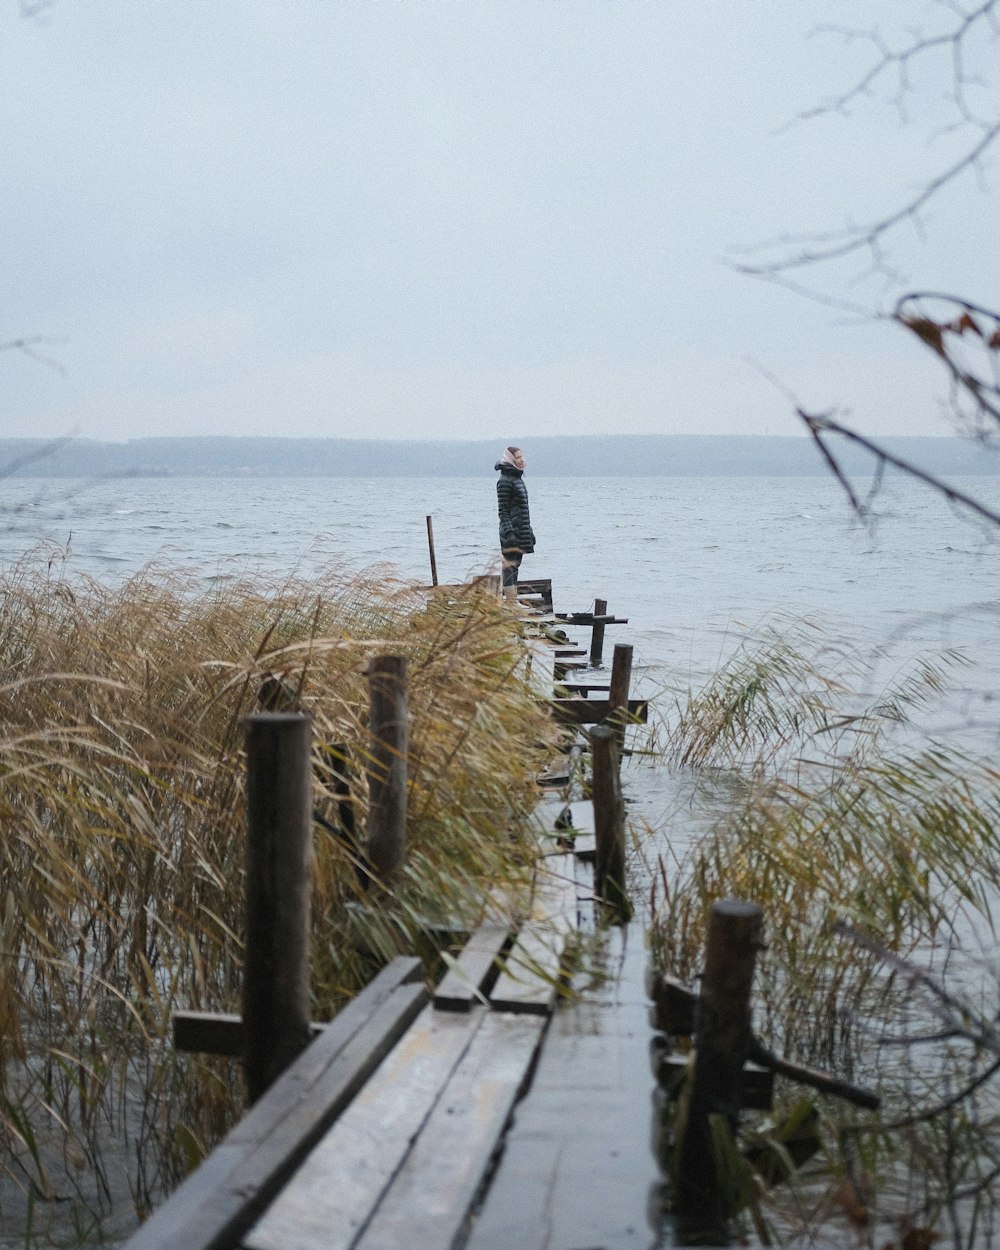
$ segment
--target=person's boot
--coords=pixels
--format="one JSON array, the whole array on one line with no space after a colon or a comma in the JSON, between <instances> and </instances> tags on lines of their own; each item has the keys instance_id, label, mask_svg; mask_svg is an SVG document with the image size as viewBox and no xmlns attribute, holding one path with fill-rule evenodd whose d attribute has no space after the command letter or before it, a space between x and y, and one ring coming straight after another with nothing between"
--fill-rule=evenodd
<instances>
[{"instance_id":1,"label":"person's boot","mask_svg":"<svg viewBox=\"0 0 1000 1250\"><path fill-rule=\"evenodd\" d=\"M504 586L502 591L505 607L518 608L517 588L515 584L510 586Z\"/></svg>"}]
</instances>

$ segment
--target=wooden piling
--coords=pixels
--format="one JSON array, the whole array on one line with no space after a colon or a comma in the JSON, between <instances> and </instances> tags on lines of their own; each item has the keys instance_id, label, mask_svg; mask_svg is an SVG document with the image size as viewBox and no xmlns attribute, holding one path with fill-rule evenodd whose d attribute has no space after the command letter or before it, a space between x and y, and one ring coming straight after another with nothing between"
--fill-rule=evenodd
<instances>
[{"instance_id":1,"label":"wooden piling","mask_svg":"<svg viewBox=\"0 0 1000 1250\"><path fill-rule=\"evenodd\" d=\"M595 599L593 613L595 618L592 627L592 634L590 652L590 667L598 667L602 664L605 629L605 623L596 619L607 614L607 602L602 599Z\"/></svg>"},{"instance_id":2,"label":"wooden piling","mask_svg":"<svg viewBox=\"0 0 1000 1250\"><path fill-rule=\"evenodd\" d=\"M354 803L351 790L351 753L349 743L333 743L326 748L326 756L332 780L332 786L336 799L339 825L345 841L352 845L356 844L357 836Z\"/></svg>"},{"instance_id":3,"label":"wooden piling","mask_svg":"<svg viewBox=\"0 0 1000 1250\"><path fill-rule=\"evenodd\" d=\"M610 709L609 720L615 731L619 753L624 750L625 725L629 715L629 691L631 679L633 648L631 644L616 644L614 648L609 693L609 701Z\"/></svg>"},{"instance_id":4,"label":"wooden piling","mask_svg":"<svg viewBox=\"0 0 1000 1250\"><path fill-rule=\"evenodd\" d=\"M433 531L432 515L426 515L426 522L432 582L433 587L438 585L438 579Z\"/></svg>"},{"instance_id":5,"label":"wooden piling","mask_svg":"<svg viewBox=\"0 0 1000 1250\"><path fill-rule=\"evenodd\" d=\"M596 856L595 863L595 894L604 902L613 918L619 923L627 922L631 915L631 906L628 898L625 871L625 810L620 781L619 755L614 730L607 726L597 726L591 731L592 757L592 792Z\"/></svg>"},{"instance_id":6,"label":"wooden piling","mask_svg":"<svg viewBox=\"0 0 1000 1250\"><path fill-rule=\"evenodd\" d=\"M686 1238L709 1238L726 1236L731 1216L729 1187L722 1183L727 1169L718 1159L718 1143L712 1124L726 1124L734 1137L741 1103L741 1076L751 1043L750 997L755 960L762 941L763 911L757 904L738 900L725 900L714 903L710 912L705 965L696 1012L694 1063L686 1103L686 1114L680 1115L677 1164L677 1230Z\"/></svg>"},{"instance_id":7,"label":"wooden piling","mask_svg":"<svg viewBox=\"0 0 1000 1250\"><path fill-rule=\"evenodd\" d=\"M254 1102L310 1041L309 982L309 951L312 819L310 742L312 727L311 717L300 713L257 713L244 721L247 763L246 945L243 993L244 1059L249 1100Z\"/></svg>"},{"instance_id":8,"label":"wooden piling","mask_svg":"<svg viewBox=\"0 0 1000 1250\"><path fill-rule=\"evenodd\" d=\"M404 656L386 655L372 658L368 670L370 701L370 725L371 743L368 769L369 800L368 859L376 876L384 882L402 862L405 854L405 838L407 807L408 712L406 678L407 662Z\"/></svg>"}]
</instances>

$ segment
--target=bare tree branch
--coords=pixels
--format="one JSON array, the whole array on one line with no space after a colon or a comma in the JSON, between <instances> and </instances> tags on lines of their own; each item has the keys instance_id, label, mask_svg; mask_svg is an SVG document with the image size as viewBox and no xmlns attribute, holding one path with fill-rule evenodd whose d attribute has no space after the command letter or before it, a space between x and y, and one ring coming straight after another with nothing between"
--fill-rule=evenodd
<instances>
[{"instance_id":1,"label":"bare tree branch","mask_svg":"<svg viewBox=\"0 0 1000 1250\"><path fill-rule=\"evenodd\" d=\"M995 1020L988 1020L975 1012L964 1002L944 988L925 970L892 951L870 934L846 921L839 921L834 926L835 933L874 954L914 987L923 990L931 1000L935 1012L945 1025L957 1035L1000 1057L1000 1030Z\"/></svg>"},{"instance_id":2,"label":"bare tree branch","mask_svg":"<svg viewBox=\"0 0 1000 1250\"><path fill-rule=\"evenodd\" d=\"M873 456L877 464L890 466L929 485L952 503L967 509L995 525L1000 526L1000 514L988 508L973 497L953 487L942 479L891 453L870 439L858 433L829 416L810 414L799 408L796 412L814 439L828 464L847 494L852 506L860 518L867 518L867 508L859 502L844 472L823 435L838 436L863 448Z\"/></svg>"},{"instance_id":3,"label":"bare tree branch","mask_svg":"<svg viewBox=\"0 0 1000 1250\"><path fill-rule=\"evenodd\" d=\"M1000 137L1000 102L985 114L970 99L971 90L996 91L997 83L981 79L967 69L973 46L984 45L1000 36L1000 0L982 0L967 11L957 3L940 3L937 8L949 16L948 24L937 34L911 33L895 48L878 28L865 30L829 26L818 28L817 34L836 35L851 43L866 43L874 52L869 68L837 96L799 115L798 122L833 114L848 115L852 107L871 98L877 86L893 78L892 97L905 123L907 119L906 98L914 90L911 75L918 62L933 62L934 58L945 58L951 89L949 98L955 117L947 131L971 130L976 135L957 156L895 210L869 222L795 238L783 237L753 249L763 259L736 265L740 272L766 277L841 258L867 249L877 270L884 270L883 240L907 221L920 230L922 210L946 187L968 172L981 174L984 158Z\"/></svg>"},{"instance_id":4,"label":"bare tree branch","mask_svg":"<svg viewBox=\"0 0 1000 1250\"><path fill-rule=\"evenodd\" d=\"M0 343L0 351L9 350L19 351L28 356L56 370L65 376L66 371L60 362L38 351L38 346L42 344L50 345L63 341L42 336L33 336Z\"/></svg>"}]
</instances>

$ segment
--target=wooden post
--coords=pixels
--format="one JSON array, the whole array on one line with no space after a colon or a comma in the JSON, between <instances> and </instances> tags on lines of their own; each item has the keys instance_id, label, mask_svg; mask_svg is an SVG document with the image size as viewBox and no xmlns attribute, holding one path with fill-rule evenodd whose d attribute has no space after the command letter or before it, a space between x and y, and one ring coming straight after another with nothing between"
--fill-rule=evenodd
<instances>
[{"instance_id":1,"label":"wooden post","mask_svg":"<svg viewBox=\"0 0 1000 1250\"><path fill-rule=\"evenodd\" d=\"M244 720L247 763L246 947L242 1013L245 1032L244 1060L249 1099L255 1101L311 1040L308 954L310 922L312 809L310 744L312 719L302 713L257 713Z\"/></svg>"},{"instance_id":2,"label":"wooden post","mask_svg":"<svg viewBox=\"0 0 1000 1250\"><path fill-rule=\"evenodd\" d=\"M404 859L407 804L408 717L405 657L387 655L372 658L369 665L370 717L371 746L368 770L370 801L369 805L368 858L377 877L385 881Z\"/></svg>"},{"instance_id":3,"label":"wooden post","mask_svg":"<svg viewBox=\"0 0 1000 1250\"><path fill-rule=\"evenodd\" d=\"M605 624L595 620L592 627L592 635L590 653L590 667L599 667L602 663L605 628ZM602 599L594 599L594 617L607 615L607 602Z\"/></svg>"},{"instance_id":4,"label":"wooden post","mask_svg":"<svg viewBox=\"0 0 1000 1250\"><path fill-rule=\"evenodd\" d=\"M356 844L356 828L354 804L351 792L351 777L350 746L346 743L335 743L329 745L325 751L333 781L333 790L336 797L339 825L345 840L352 845Z\"/></svg>"},{"instance_id":5,"label":"wooden post","mask_svg":"<svg viewBox=\"0 0 1000 1250\"><path fill-rule=\"evenodd\" d=\"M609 693L609 719L615 730L619 752L624 749L625 725L628 717L629 695L633 654L633 646L629 644L616 644L614 648Z\"/></svg>"},{"instance_id":6,"label":"wooden post","mask_svg":"<svg viewBox=\"0 0 1000 1250\"><path fill-rule=\"evenodd\" d=\"M705 965L695 1019L695 1056L685 1114L680 1121L677 1168L677 1229L686 1236L723 1236L733 1214L722 1189L710 1117L720 1117L735 1135L741 1100L741 1076L751 1043L750 997L755 960L762 943L763 913L758 905L734 899L715 902L710 912Z\"/></svg>"},{"instance_id":7,"label":"wooden post","mask_svg":"<svg viewBox=\"0 0 1000 1250\"><path fill-rule=\"evenodd\" d=\"M619 923L627 922L631 915L631 906L628 898L625 874L625 813L620 781L619 761L615 733L608 726L597 726L591 731L592 757L592 798L593 802L596 856L595 865L595 893L607 906Z\"/></svg>"},{"instance_id":8,"label":"wooden post","mask_svg":"<svg viewBox=\"0 0 1000 1250\"><path fill-rule=\"evenodd\" d=\"M433 532L432 516L427 514L426 519L432 582L433 587L438 585L438 579Z\"/></svg>"}]
</instances>

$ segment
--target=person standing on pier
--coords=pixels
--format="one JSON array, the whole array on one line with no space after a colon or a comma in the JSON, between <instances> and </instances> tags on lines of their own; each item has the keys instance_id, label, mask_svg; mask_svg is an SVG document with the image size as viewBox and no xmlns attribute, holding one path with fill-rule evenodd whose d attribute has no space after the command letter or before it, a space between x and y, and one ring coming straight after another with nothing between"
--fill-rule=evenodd
<instances>
[{"instance_id":1,"label":"person standing on pier","mask_svg":"<svg viewBox=\"0 0 1000 1250\"><path fill-rule=\"evenodd\" d=\"M497 484L503 596L508 603L517 603L518 571L524 554L534 552L535 537L531 528L527 488L523 480L525 458L521 448L508 445L494 467L501 473Z\"/></svg>"}]
</instances>

